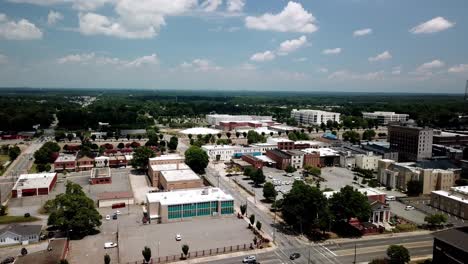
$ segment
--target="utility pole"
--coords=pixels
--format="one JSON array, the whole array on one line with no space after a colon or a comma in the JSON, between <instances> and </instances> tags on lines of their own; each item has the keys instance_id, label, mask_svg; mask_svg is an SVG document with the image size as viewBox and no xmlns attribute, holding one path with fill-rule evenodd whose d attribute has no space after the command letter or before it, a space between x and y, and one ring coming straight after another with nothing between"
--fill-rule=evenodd
<instances>
[{"instance_id":1,"label":"utility pole","mask_svg":"<svg viewBox=\"0 0 468 264\"><path fill-rule=\"evenodd\" d=\"M354 259L353 264L356 264L356 244L355 242L354 251Z\"/></svg>"}]
</instances>

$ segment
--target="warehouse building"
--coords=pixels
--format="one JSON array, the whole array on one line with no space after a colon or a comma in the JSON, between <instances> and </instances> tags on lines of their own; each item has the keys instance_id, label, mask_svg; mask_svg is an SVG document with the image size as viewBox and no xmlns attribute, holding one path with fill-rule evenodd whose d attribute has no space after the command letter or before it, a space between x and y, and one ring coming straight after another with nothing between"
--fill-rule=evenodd
<instances>
[{"instance_id":1,"label":"warehouse building","mask_svg":"<svg viewBox=\"0 0 468 264\"><path fill-rule=\"evenodd\" d=\"M328 112L319 110L299 109L301 110L293 109L291 112L291 118L294 118L298 123L302 124L306 124L321 125L322 123L327 124L328 121L336 122L340 123L340 113Z\"/></svg>"},{"instance_id":2,"label":"warehouse building","mask_svg":"<svg viewBox=\"0 0 468 264\"><path fill-rule=\"evenodd\" d=\"M222 122L228 122L232 121L236 122L243 121L263 121L267 122L268 121L272 121L272 116L265 116L245 115L239 115L219 114L212 114L210 115L206 115L206 119L208 123L208 124L217 126L218 125Z\"/></svg>"},{"instance_id":3,"label":"warehouse building","mask_svg":"<svg viewBox=\"0 0 468 264\"><path fill-rule=\"evenodd\" d=\"M433 191L431 194L431 206L438 209L466 220L468 220L468 186L460 186L458 187L453 187L449 189L451 190L445 191L446 190Z\"/></svg>"},{"instance_id":4,"label":"warehouse building","mask_svg":"<svg viewBox=\"0 0 468 264\"><path fill-rule=\"evenodd\" d=\"M167 155L163 155L158 157L150 158L149 161L148 175L150 179L152 186L156 187L160 187L160 179L162 171L181 170L185 170L190 168L185 164L185 158L178 154L171 154Z\"/></svg>"},{"instance_id":5,"label":"warehouse building","mask_svg":"<svg viewBox=\"0 0 468 264\"><path fill-rule=\"evenodd\" d=\"M408 120L409 116L408 114L398 114L394 112L387 112L378 111L374 112L363 112L363 118L366 119L372 119L377 120L379 124L386 125L393 122L405 122Z\"/></svg>"},{"instance_id":6,"label":"warehouse building","mask_svg":"<svg viewBox=\"0 0 468 264\"><path fill-rule=\"evenodd\" d=\"M12 190L12 198L19 198L25 196L48 195L55 185L57 180L57 173L39 173L37 174L23 174L19 177Z\"/></svg>"},{"instance_id":7,"label":"warehouse building","mask_svg":"<svg viewBox=\"0 0 468 264\"><path fill-rule=\"evenodd\" d=\"M161 223L165 223L190 219L197 217L208 217L232 215L234 212L234 200L232 196L223 192L220 188L205 188L201 189L183 190L168 192L150 193L146 194L146 204L147 212L151 222Z\"/></svg>"},{"instance_id":8,"label":"warehouse building","mask_svg":"<svg viewBox=\"0 0 468 264\"><path fill-rule=\"evenodd\" d=\"M201 178L194 172L190 169L181 169L177 170L164 170L160 171L159 188L166 191L169 191L181 189L201 188L204 186Z\"/></svg>"},{"instance_id":9,"label":"warehouse building","mask_svg":"<svg viewBox=\"0 0 468 264\"><path fill-rule=\"evenodd\" d=\"M129 192L105 192L98 194L98 206L99 208L106 207L119 208L134 204L134 200L133 193Z\"/></svg>"}]
</instances>

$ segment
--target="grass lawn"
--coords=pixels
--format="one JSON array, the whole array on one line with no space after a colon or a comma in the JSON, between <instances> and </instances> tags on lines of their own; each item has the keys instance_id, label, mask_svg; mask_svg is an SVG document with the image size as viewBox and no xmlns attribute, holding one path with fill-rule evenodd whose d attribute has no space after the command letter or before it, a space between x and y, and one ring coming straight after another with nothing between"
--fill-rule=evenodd
<instances>
[{"instance_id":1,"label":"grass lawn","mask_svg":"<svg viewBox=\"0 0 468 264\"><path fill-rule=\"evenodd\" d=\"M0 164L3 165L10 160L8 155L0 155ZM8 166L5 167L4 165L2 170L1 168L0 171L0 176L4 174L3 173L7 170L6 169Z\"/></svg>"},{"instance_id":2,"label":"grass lawn","mask_svg":"<svg viewBox=\"0 0 468 264\"><path fill-rule=\"evenodd\" d=\"M0 216L0 224L20 223L27 222L32 222L40 220L39 218L32 216L26 218L23 216L11 216L8 215L4 216Z\"/></svg>"},{"instance_id":3,"label":"grass lawn","mask_svg":"<svg viewBox=\"0 0 468 264\"><path fill-rule=\"evenodd\" d=\"M37 173L38 172L37 169L37 165L38 164L34 163L33 164L29 170L28 172L31 173Z\"/></svg>"}]
</instances>

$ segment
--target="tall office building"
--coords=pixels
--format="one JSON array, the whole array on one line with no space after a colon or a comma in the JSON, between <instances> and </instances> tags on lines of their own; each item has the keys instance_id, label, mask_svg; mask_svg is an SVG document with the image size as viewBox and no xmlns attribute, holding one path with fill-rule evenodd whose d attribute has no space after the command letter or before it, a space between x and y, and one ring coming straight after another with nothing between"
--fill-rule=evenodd
<instances>
[{"instance_id":1,"label":"tall office building","mask_svg":"<svg viewBox=\"0 0 468 264\"><path fill-rule=\"evenodd\" d=\"M299 123L304 124L308 124L319 125L323 123L325 124L330 120L334 122L340 122L340 113L329 112L318 110L314 110L302 109L298 110L294 108L291 112L291 118L293 118Z\"/></svg>"},{"instance_id":2,"label":"tall office building","mask_svg":"<svg viewBox=\"0 0 468 264\"><path fill-rule=\"evenodd\" d=\"M398 152L400 162L401 161L418 161L431 158L432 156L433 130L432 128L425 128L407 125L388 125L388 137L390 144L390 149Z\"/></svg>"}]
</instances>

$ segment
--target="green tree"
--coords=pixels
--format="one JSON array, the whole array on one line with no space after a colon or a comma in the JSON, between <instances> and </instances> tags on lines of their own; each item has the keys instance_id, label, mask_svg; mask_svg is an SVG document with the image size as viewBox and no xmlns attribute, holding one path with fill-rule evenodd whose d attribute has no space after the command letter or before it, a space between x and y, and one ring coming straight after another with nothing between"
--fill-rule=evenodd
<instances>
[{"instance_id":1,"label":"green tree","mask_svg":"<svg viewBox=\"0 0 468 264\"><path fill-rule=\"evenodd\" d=\"M297 141L298 139L296 133L289 133L288 135L288 139L293 141Z\"/></svg>"},{"instance_id":2,"label":"green tree","mask_svg":"<svg viewBox=\"0 0 468 264\"><path fill-rule=\"evenodd\" d=\"M380 259L374 259L370 262L368 263L371 264L388 264L388 260L384 258Z\"/></svg>"},{"instance_id":3,"label":"green tree","mask_svg":"<svg viewBox=\"0 0 468 264\"><path fill-rule=\"evenodd\" d=\"M423 189L423 185L421 181L416 180L412 180L407 182L407 195L410 196L414 196L412 197L418 196L422 193Z\"/></svg>"},{"instance_id":4,"label":"green tree","mask_svg":"<svg viewBox=\"0 0 468 264\"><path fill-rule=\"evenodd\" d=\"M69 264L69 262L65 259L61 260L60 260L59 264Z\"/></svg>"},{"instance_id":5,"label":"green tree","mask_svg":"<svg viewBox=\"0 0 468 264\"><path fill-rule=\"evenodd\" d=\"M251 129L247 134L247 139L249 144L258 143L262 143L266 142L266 138L260 134L252 130Z\"/></svg>"},{"instance_id":6,"label":"green tree","mask_svg":"<svg viewBox=\"0 0 468 264\"><path fill-rule=\"evenodd\" d=\"M48 202L50 214L48 220L48 225L54 226L65 232L70 232L71 236L76 235L76 237L83 237L94 232L96 228L101 225L101 214L96 210L94 201L88 197L86 195L83 191L81 186L71 182L67 182L65 192L56 196L56 198Z\"/></svg>"},{"instance_id":7,"label":"green tree","mask_svg":"<svg viewBox=\"0 0 468 264\"><path fill-rule=\"evenodd\" d=\"M106 253L104 256L104 263L106 264L110 264L111 260L110 256Z\"/></svg>"},{"instance_id":8,"label":"green tree","mask_svg":"<svg viewBox=\"0 0 468 264\"><path fill-rule=\"evenodd\" d=\"M125 147L124 143L120 142L117 146L118 149L123 149Z\"/></svg>"},{"instance_id":9,"label":"green tree","mask_svg":"<svg viewBox=\"0 0 468 264\"><path fill-rule=\"evenodd\" d=\"M209 162L209 159L207 153L197 146L192 146L186 150L185 155L185 162L191 169L197 173L203 173Z\"/></svg>"},{"instance_id":10,"label":"green tree","mask_svg":"<svg viewBox=\"0 0 468 264\"><path fill-rule=\"evenodd\" d=\"M339 192L334 194L329 200L330 209L331 213L335 216L338 221L342 221L347 222L350 218L355 217L362 221L367 221L371 214L371 208L367 196L361 193L357 190L350 186L346 186L341 188Z\"/></svg>"},{"instance_id":11,"label":"green tree","mask_svg":"<svg viewBox=\"0 0 468 264\"><path fill-rule=\"evenodd\" d=\"M296 170L293 166L289 165L288 165L285 170L285 172L290 173L292 173L296 171Z\"/></svg>"},{"instance_id":12,"label":"green tree","mask_svg":"<svg viewBox=\"0 0 468 264\"><path fill-rule=\"evenodd\" d=\"M387 250L387 255L389 259L389 264L404 264L410 262L410 255L408 249L407 250L404 246L398 245L390 245Z\"/></svg>"},{"instance_id":13,"label":"green tree","mask_svg":"<svg viewBox=\"0 0 468 264\"><path fill-rule=\"evenodd\" d=\"M26 248L22 248L20 253L21 253L22 256L24 256L28 254L28 252Z\"/></svg>"},{"instance_id":14,"label":"green tree","mask_svg":"<svg viewBox=\"0 0 468 264\"><path fill-rule=\"evenodd\" d=\"M367 140L369 141L373 139L376 135L376 132L373 130L365 130L363 133L362 138L363 140Z\"/></svg>"},{"instance_id":15,"label":"green tree","mask_svg":"<svg viewBox=\"0 0 468 264\"><path fill-rule=\"evenodd\" d=\"M440 213L436 213L436 214L425 216L424 221L428 223L429 225L434 226L439 226L447 222L447 220L448 220L446 215Z\"/></svg>"},{"instance_id":16,"label":"green tree","mask_svg":"<svg viewBox=\"0 0 468 264\"><path fill-rule=\"evenodd\" d=\"M138 147L135 151L133 155L133 158L131 162L132 167L138 169L146 169L148 165L149 159L150 158L155 157L155 153L149 147L143 146L145 147Z\"/></svg>"},{"instance_id":17,"label":"green tree","mask_svg":"<svg viewBox=\"0 0 468 264\"><path fill-rule=\"evenodd\" d=\"M241 205L240 206L240 210L242 215L245 215L247 211L247 204L243 204Z\"/></svg>"},{"instance_id":18,"label":"green tree","mask_svg":"<svg viewBox=\"0 0 468 264\"><path fill-rule=\"evenodd\" d=\"M307 230L313 226L318 224L319 220L326 211L327 205L327 199L318 188L309 186L302 181L295 181L289 193L285 194L281 205L281 209L284 219L288 224L301 231L305 229Z\"/></svg>"},{"instance_id":19,"label":"green tree","mask_svg":"<svg viewBox=\"0 0 468 264\"><path fill-rule=\"evenodd\" d=\"M259 186L260 184L264 183L266 178L264 174L262 169L257 169L252 173L250 177L252 181L253 181L255 186Z\"/></svg>"},{"instance_id":20,"label":"green tree","mask_svg":"<svg viewBox=\"0 0 468 264\"><path fill-rule=\"evenodd\" d=\"M184 254L185 258L186 258L189 252L189 246L186 244L185 243L182 247L182 253Z\"/></svg>"},{"instance_id":21,"label":"green tree","mask_svg":"<svg viewBox=\"0 0 468 264\"><path fill-rule=\"evenodd\" d=\"M344 141L348 141L352 143L352 144L356 144L360 142L360 136L358 132L352 131L347 131L342 134L342 136Z\"/></svg>"},{"instance_id":22,"label":"green tree","mask_svg":"<svg viewBox=\"0 0 468 264\"><path fill-rule=\"evenodd\" d=\"M8 154L11 161L15 160L20 154L21 152L20 148L18 146L14 146L14 147L9 148Z\"/></svg>"},{"instance_id":23,"label":"green tree","mask_svg":"<svg viewBox=\"0 0 468 264\"><path fill-rule=\"evenodd\" d=\"M169 150L173 151L177 149L178 143L178 138L176 136L172 136L169 141L168 146Z\"/></svg>"},{"instance_id":24,"label":"green tree","mask_svg":"<svg viewBox=\"0 0 468 264\"><path fill-rule=\"evenodd\" d=\"M151 249L148 247L146 245L142 251L142 254L144 258L145 262L145 263L149 263L151 259L152 253L151 254Z\"/></svg>"},{"instance_id":25,"label":"green tree","mask_svg":"<svg viewBox=\"0 0 468 264\"><path fill-rule=\"evenodd\" d=\"M263 187L263 196L269 201L274 201L277 195L277 191L275 189L274 185L270 182L266 182Z\"/></svg>"},{"instance_id":26,"label":"green tree","mask_svg":"<svg viewBox=\"0 0 468 264\"><path fill-rule=\"evenodd\" d=\"M321 174L321 169L317 167L308 165L304 167L304 171L307 175L308 174L316 176L320 176Z\"/></svg>"},{"instance_id":27,"label":"green tree","mask_svg":"<svg viewBox=\"0 0 468 264\"><path fill-rule=\"evenodd\" d=\"M255 215L253 214L251 214L249 218L250 224L251 225L253 226L255 222Z\"/></svg>"},{"instance_id":28,"label":"green tree","mask_svg":"<svg viewBox=\"0 0 468 264\"><path fill-rule=\"evenodd\" d=\"M256 225L257 230L261 230L262 224L261 222L257 220Z\"/></svg>"},{"instance_id":29,"label":"green tree","mask_svg":"<svg viewBox=\"0 0 468 264\"><path fill-rule=\"evenodd\" d=\"M1 205L0 208L0 216L4 216L7 215L8 207L7 205Z\"/></svg>"}]
</instances>

